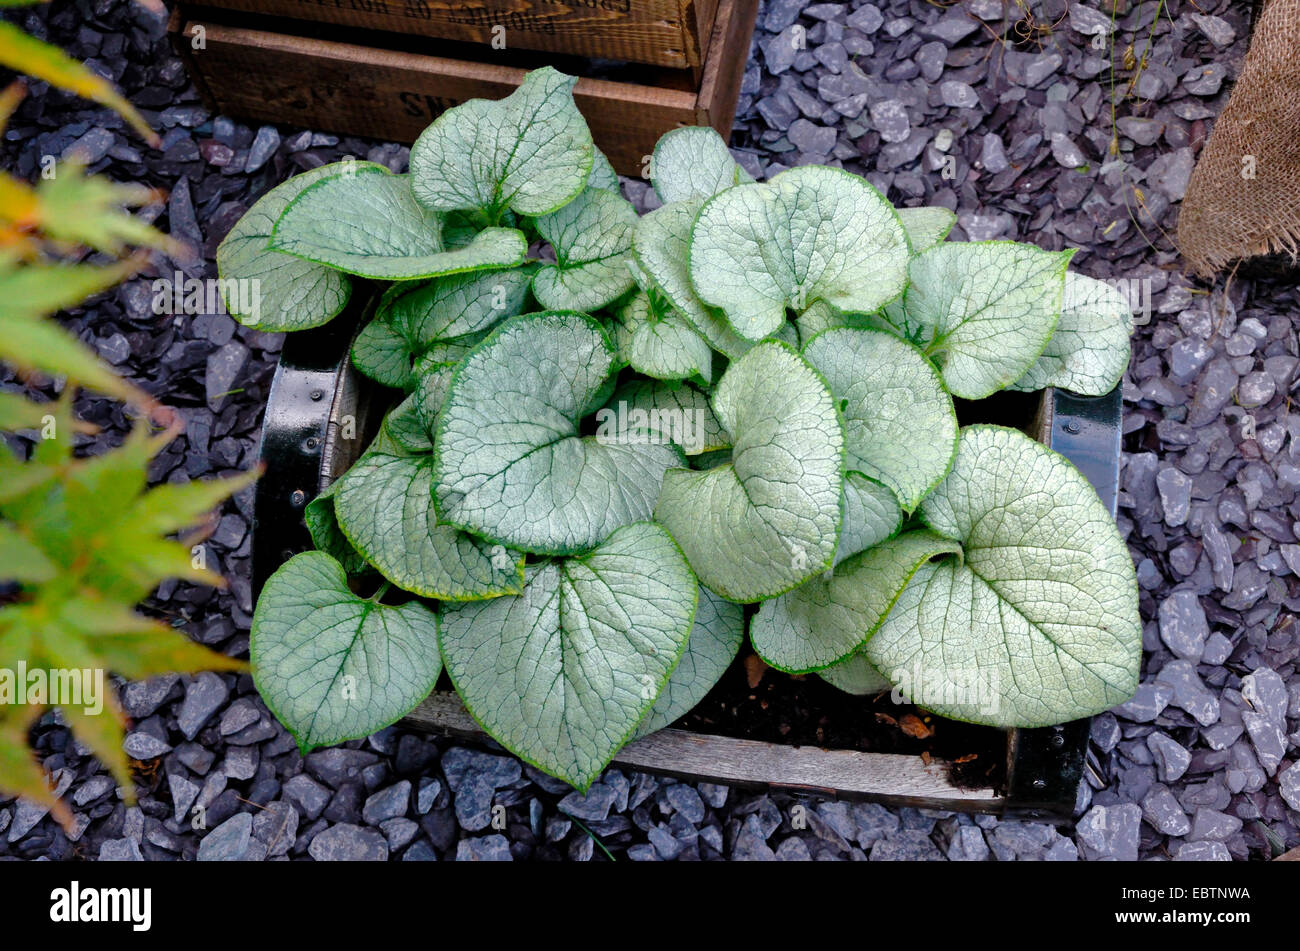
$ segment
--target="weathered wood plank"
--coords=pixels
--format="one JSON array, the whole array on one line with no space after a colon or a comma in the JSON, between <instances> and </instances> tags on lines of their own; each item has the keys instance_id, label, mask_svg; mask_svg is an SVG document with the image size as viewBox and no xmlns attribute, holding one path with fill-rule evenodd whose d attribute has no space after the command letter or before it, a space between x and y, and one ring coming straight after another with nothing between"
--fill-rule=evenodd
<instances>
[{"instance_id":1,"label":"weathered wood plank","mask_svg":"<svg viewBox=\"0 0 1300 951\"><path fill-rule=\"evenodd\" d=\"M709 44L709 54L702 71L697 104L696 124L712 126L725 140L729 142L757 13L757 3L723 0L717 9L713 32Z\"/></svg>"},{"instance_id":2,"label":"weathered wood plank","mask_svg":"<svg viewBox=\"0 0 1300 951\"><path fill-rule=\"evenodd\" d=\"M481 44L486 49L519 48L682 68L702 65L719 0L201 0L207 7Z\"/></svg>"},{"instance_id":3,"label":"weathered wood plank","mask_svg":"<svg viewBox=\"0 0 1300 951\"><path fill-rule=\"evenodd\" d=\"M703 66L711 47L713 30L720 5L719 0L693 0L686 15L695 25L688 30L696 39L700 49L700 56L693 66ZM756 14L758 3L754 2L745 4L751 6ZM747 59L747 53L742 53L742 59Z\"/></svg>"},{"instance_id":4,"label":"weathered wood plank","mask_svg":"<svg viewBox=\"0 0 1300 951\"><path fill-rule=\"evenodd\" d=\"M188 41L201 27L205 48L186 56L220 112L235 116L410 143L445 109L471 98L503 98L522 82L525 70L490 63L415 54L205 22L188 20L179 44L183 49L191 45ZM576 103L588 121L596 142L620 173L639 176L660 135L679 126L696 123L698 96L690 91L580 77L574 92ZM744 67L744 51L740 52L739 69Z\"/></svg>"},{"instance_id":5,"label":"weathered wood plank","mask_svg":"<svg viewBox=\"0 0 1300 951\"><path fill-rule=\"evenodd\" d=\"M800 747L666 729L624 747L614 758L614 764L695 781L792 791L805 791L848 799L870 799L898 804L966 811L989 811L999 809L1003 802L993 789L962 789L950 782L946 762L932 761L928 766L917 756ZM452 692L435 692L403 721L406 725L482 742L488 738Z\"/></svg>"}]
</instances>

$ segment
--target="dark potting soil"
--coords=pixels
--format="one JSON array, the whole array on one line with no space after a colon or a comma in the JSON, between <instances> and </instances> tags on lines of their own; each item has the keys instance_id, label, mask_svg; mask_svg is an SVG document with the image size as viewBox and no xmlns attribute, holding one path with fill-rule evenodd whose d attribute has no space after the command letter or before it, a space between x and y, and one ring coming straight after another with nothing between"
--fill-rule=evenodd
<instances>
[{"instance_id":1,"label":"dark potting soil","mask_svg":"<svg viewBox=\"0 0 1300 951\"><path fill-rule=\"evenodd\" d=\"M948 763L950 781L963 788L1004 788L1008 737L1004 731L942 718L908 704L894 702L889 690L875 696L852 696L813 675L788 675L767 667L746 647L739 657L705 698L693 710L672 725L679 729L789 745L925 756Z\"/></svg>"}]
</instances>

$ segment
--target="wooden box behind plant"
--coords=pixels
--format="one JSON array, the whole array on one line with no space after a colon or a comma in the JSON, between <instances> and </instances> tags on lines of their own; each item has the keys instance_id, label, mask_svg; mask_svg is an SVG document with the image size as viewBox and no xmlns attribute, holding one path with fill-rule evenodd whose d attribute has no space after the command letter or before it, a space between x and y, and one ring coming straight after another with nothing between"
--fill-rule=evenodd
<instances>
[{"instance_id":1,"label":"wooden box behind plant","mask_svg":"<svg viewBox=\"0 0 1300 951\"><path fill-rule=\"evenodd\" d=\"M446 109L472 98L501 99L519 85L528 69L551 62L563 71L581 76L573 93L597 143L620 173L640 177L660 135L687 124L711 126L729 139L756 13L757 0L718 0L710 41L700 68L626 67L602 70L603 79L581 75L592 71L585 60L491 49L487 46L417 42L393 34L339 30L294 20L266 19L197 7L182 7L172 21L173 40L208 103L220 113L243 118L409 143Z\"/></svg>"},{"instance_id":2,"label":"wooden box behind plant","mask_svg":"<svg viewBox=\"0 0 1300 951\"><path fill-rule=\"evenodd\" d=\"M289 18L480 44L502 46L680 68L702 66L720 0L203 0L209 6L225 10Z\"/></svg>"}]
</instances>

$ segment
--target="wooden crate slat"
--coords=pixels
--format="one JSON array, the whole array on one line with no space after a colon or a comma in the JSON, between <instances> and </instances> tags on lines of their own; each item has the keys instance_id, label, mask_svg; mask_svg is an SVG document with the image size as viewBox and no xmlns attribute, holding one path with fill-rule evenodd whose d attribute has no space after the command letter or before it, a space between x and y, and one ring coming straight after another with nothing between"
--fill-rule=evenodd
<instances>
[{"instance_id":1,"label":"wooden crate slat","mask_svg":"<svg viewBox=\"0 0 1300 951\"><path fill-rule=\"evenodd\" d=\"M863 798L934 808L984 810L999 808L1001 800L991 788L972 789L957 787L948 778L948 763L936 760L927 765L917 756L791 746L669 729L664 729L624 747L614 758L614 764L698 781L794 791L803 790L850 799ZM482 742L488 739L454 693L436 691L402 721L408 725Z\"/></svg>"},{"instance_id":2,"label":"wooden crate slat","mask_svg":"<svg viewBox=\"0 0 1300 951\"><path fill-rule=\"evenodd\" d=\"M717 0L202 0L205 6L239 12L297 19L474 43L489 47L494 38L494 26L508 48L520 48L682 68L702 65L717 6Z\"/></svg>"},{"instance_id":3,"label":"wooden crate slat","mask_svg":"<svg viewBox=\"0 0 1300 951\"><path fill-rule=\"evenodd\" d=\"M719 0L695 0L686 15L694 20L693 35L698 38L698 44L700 52L698 62L691 64L702 66L706 60L711 43L712 34L720 6ZM756 14L757 8L757 3L752 4Z\"/></svg>"},{"instance_id":4,"label":"wooden crate slat","mask_svg":"<svg viewBox=\"0 0 1300 951\"><path fill-rule=\"evenodd\" d=\"M695 124L712 126L729 142L757 13L757 4L748 2L728 2L724 1L719 7L709 44L710 54L704 64L697 103Z\"/></svg>"},{"instance_id":5,"label":"wooden crate slat","mask_svg":"<svg viewBox=\"0 0 1300 951\"><path fill-rule=\"evenodd\" d=\"M220 112L241 117L410 143L444 110L470 98L503 98L522 82L525 70L484 62L423 55L192 20L185 22L178 45ZM709 88L713 100L708 110L699 108L699 95L684 90L580 77L574 92L576 104L586 117L596 142L620 173L640 177L644 163L663 131L703 121L728 132L735 101L719 67ZM742 49L730 65L738 88L746 52ZM193 51L190 40L201 27L205 48ZM733 34L744 17L727 17Z\"/></svg>"}]
</instances>

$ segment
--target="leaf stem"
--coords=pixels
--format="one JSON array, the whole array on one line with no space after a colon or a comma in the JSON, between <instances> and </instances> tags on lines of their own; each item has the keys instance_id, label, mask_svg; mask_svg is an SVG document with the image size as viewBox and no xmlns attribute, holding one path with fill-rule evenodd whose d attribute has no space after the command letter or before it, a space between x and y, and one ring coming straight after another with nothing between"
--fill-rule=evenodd
<instances>
[{"instance_id":1,"label":"leaf stem","mask_svg":"<svg viewBox=\"0 0 1300 951\"><path fill-rule=\"evenodd\" d=\"M376 592L368 600L374 603L380 603L381 598L387 593L391 586L391 582L387 581L384 581Z\"/></svg>"},{"instance_id":2,"label":"leaf stem","mask_svg":"<svg viewBox=\"0 0 1300 951\"><path fill-rule=\"evenodd\" d=\"M612 862L616 861L615 857L611 854L599 837L594 834L587 826L571 814L565 813L568 818L581 829L608 858Z\"/></svg>"}]
</instances>

